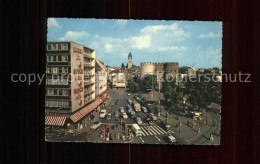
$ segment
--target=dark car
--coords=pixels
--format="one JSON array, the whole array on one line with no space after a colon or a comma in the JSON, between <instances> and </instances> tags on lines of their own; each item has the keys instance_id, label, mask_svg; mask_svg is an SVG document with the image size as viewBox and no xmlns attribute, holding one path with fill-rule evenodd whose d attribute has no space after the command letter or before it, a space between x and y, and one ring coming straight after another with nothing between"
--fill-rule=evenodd
<instances>
[{"instance_id":1,"label":"dark car","mask_svg":"<svg viewBox=\"0 0 260 164\"><path fill-rule=\"evenodd\" d=\"M153 118L148 116L146 119L146 120L149 124L153 124L154 122Z\"/></svg>"}]
</instances>

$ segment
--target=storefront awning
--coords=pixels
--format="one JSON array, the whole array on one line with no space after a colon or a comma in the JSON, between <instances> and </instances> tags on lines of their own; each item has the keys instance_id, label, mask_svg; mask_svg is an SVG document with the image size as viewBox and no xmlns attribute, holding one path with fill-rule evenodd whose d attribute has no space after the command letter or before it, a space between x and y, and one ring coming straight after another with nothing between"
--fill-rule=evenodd
<instances>
[{"instance_id":1,"label":"storefront awning","mask_svg":"<svg viewBox=\"0 0 260 164\"><path fill-rule=\"evenodd\" d=\"M96 108L106 99L105 95L102 96L94 101L94 102L90 104L74 114L70 117L73 122L75 123L85 116Z\"/></svg>"},{"instance_id":2,"label":"storefront awning","mask_svg":"<svg viewBox=\"0 0 260 164\"><path fill-rule=\"evenodd\" d=\"M45 116L45 125L59 126L63 126L66 120L66 117L62 117L50 116Z\"/></svg>"}]
</instances>

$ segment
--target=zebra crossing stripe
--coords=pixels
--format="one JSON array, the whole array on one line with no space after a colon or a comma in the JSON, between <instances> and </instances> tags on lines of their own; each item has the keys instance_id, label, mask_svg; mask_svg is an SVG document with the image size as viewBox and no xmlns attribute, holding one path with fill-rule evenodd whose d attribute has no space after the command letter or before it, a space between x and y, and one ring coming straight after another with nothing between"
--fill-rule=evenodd
<instances>
[{"instance_id":1,"label":"zebra crossing stripe","mask_svg":"<svg viewBox=\"0 0 260 164\"><path fill-rule=\"evenodd\" d=\"M156 132L157 132L156 136L158 134L159 135L162 133L156 129L155 126L153 126L150 128Z\"/></svg>"},{"instance_id":2,"label":"zebra crossing stripe","mask_svg":"<svg viewBox=\"0 0 260 164\"><path fill-rule=\"evenodd\" d=\"M156 131L154 131L154 130L151 125L150 127L151 131L150 129L151 133L154 133L152 134L157 135Z\"/></svg>"},{"instance_id":3,"label":"zebra crossing stripe","mask_svg":"<svg viewBox=\"0 0 260 164\"><path fill-rule=\"evenodd\" d=\"M154 128L161 132L161 134L165 134L163 131L156 126Z\"/></svg>"},{"instance_id":4,"label":"zebra crossing stripe","mask_svg":"<svg viewBox=\"0 0 260 164\"><path fill-rule=\"evenodd\" d=\"M145 127L141 127L142 132L146 135L149 135L144 128Z\"/></svg>"},{"instance_id":5,"label":"zebra crossing stripe","mask_svg":"<svg viewBox=\"0 0 260 164\"><path fill-rule=\"evenodd\" d=\"M151 129L149 132L148 129L146 126L144 127L150 135L153 135L153 133L151 133Z\"/></svg>"},{"instance_id":6,"label":"zebra crossing stripe","mask_svg":"<svg viewBox=\"0 0 260 164\"><path fill-rule=\"evenodd\" d=\"M157 127L165 133L167 133L167 132L157 125Z\"/></svg>"},{"instance_id":7,"label":"zebra crossing stripe","mask_svg":"<svg viewBox=\"0 0 260 164\"><path fill-rule=\"evenodd\" d=\"M164 134L164 132L163 132L155 126L152 127L159 133L157 134Z\"/></svg>"}]
</instances>

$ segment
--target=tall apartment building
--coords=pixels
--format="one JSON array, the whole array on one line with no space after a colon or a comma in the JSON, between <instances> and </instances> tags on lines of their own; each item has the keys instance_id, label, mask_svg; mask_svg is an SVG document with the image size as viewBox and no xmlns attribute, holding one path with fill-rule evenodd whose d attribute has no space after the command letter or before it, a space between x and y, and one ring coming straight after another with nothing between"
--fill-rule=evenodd
<instances>
[{"instance_id":1,"label":"tall apartment building","mask_svg":"<svg viewBox=\"0 0 260 164\"><path fill-rule=\"evenodd\" d=\"M79 44L72 42L47 42L47 53L46 60L47 58L46 69L46 87L45 106L46 112L45 123L46 125L63 126L65 122L70 122L68 119L70 118L75 124L82 118L76 120L71 117L85 106L91 103L95 100L95 52L94 50Z\"/></svg>"},{"instance_id":2,"label":"tall apartment building","mask_svg":"<svg viewBox=\"0 0 260 164\"><path fill-rule=\"evenodd\" d=\"M96 97L103 95L106 91L107 93L107 79L108 75L107 74L107 70L104 64L104 63L99 60L96 60L95 71L95 73L96 77L95 75L96 80L95 89L96 87L95 91Z\"/></svg>"}]
</instances>

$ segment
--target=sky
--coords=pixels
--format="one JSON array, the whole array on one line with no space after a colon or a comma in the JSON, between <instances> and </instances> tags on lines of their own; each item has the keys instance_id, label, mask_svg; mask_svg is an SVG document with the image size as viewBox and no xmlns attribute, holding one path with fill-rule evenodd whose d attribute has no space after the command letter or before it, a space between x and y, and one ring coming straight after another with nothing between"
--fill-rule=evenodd
<instances>
[{"instance_id":1,"label":"sky","mask_svg":"<svg viewBox=\"0 0 260 164\"><path fill-rule=\"evenodd\" d=\"M47 41L73 41L95 50L96 58L102 61L107 65L112 66L121 66L122 63L127 64L127 58L130 51L133 57L133 64L139 66L141 62L178 62L180 66L193 66L197 68L208 68L217 67L222 68L222 22L183 21L172 21L150 20L127 20L105 19L79 19L57 18L48 18L48 28Z\"/></svg>"}]
</instances>

